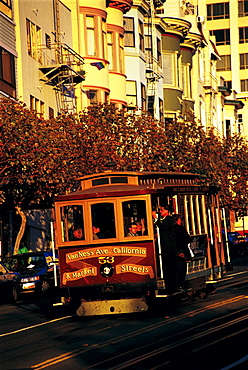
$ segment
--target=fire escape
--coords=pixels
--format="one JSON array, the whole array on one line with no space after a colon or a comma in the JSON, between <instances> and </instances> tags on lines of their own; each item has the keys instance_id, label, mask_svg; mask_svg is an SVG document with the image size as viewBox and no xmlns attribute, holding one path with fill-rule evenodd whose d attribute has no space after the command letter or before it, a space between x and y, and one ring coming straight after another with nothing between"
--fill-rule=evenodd
<instances>
[{"instance_id":1,"label":"fire escape","mask_svg":"<svg viewBox=\"0 0 248 370\"><path fill-rule=\"evenodd\" d=\"M39 69L42 73L41 81L48 85L53 86L55 93L58 112L76 113L76 105L75 86L85 80L85 72L83 69L84 59L69 46L65 43L61 43L60 21L59 10L59 1L54 1L54 10L55 32L53 32L55 42L52 44L49 38L46 41L46 45L41 46L41 65Z\"/></svg>"}]
</instances>

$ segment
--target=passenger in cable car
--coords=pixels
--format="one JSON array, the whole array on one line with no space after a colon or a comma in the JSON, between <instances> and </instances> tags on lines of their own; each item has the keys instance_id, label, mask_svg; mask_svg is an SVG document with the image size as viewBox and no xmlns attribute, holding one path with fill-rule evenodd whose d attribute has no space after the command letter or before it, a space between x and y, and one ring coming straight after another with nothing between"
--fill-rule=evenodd
<instances>
[{"instance_id":1,"label":"passenger in cable car","mask_svg":"<svg viewBox=\"0 0 248 370\"><path fill-rule=\"evenodd\" d=\"M129 231L127 235L127 236L131 237L129 236L139 236L138 231L138 227L136 223L132 223L129 228Z\"/></svg>"},{"instance_id":2,"label":"passenger in cable car","mask_svg":"<svg viewBox=\"0 0 248 370\"><path fill-rule=\"evenodd\" d=\"M101 231L100 227L98 226L94 226L92 227L93 235L93 240L102 239L106 238L105 237L105 236Z\"/></svg>"},{"instance_id":3,"label":"passenger in cable car","mask_svg":"<svg viewBox=\"0 0 248 370\"><path fill-rule=\"evenodd\" d=\"M78 226L76 226L72 228L69 231L69 240L71 241L82 240L83 238L83 232L82 227Z\"/></svg>"},{"instance_id":4,"label":"passenger in cable car","mask_svg":"<svg viewBox=\"0 0 248 370\"><path fill-rule=\"evenodd\" d=\"M140 220L142 221L138 221L136 222L137 228L137 234L140 236L145 235L145 222L144 218L142 219Z\"/></svg>"}]
</instances>

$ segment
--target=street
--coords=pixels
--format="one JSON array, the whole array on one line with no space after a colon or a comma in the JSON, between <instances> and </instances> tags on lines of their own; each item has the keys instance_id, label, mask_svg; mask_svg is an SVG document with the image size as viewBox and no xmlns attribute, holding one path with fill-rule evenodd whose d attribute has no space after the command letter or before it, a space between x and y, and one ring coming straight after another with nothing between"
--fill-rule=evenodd
<instances>
[{"instance_id":1,"label":"street","mask_svg":"<svg viewBox=\"0 0 248 370\"><path fill-rule=\"evenodd\" d=\"M217 291L203 299L199 298L192 302L185 300L181 302L174 301L166 304L159 300L153 311L140 314L118 315L82 318L75 315L75 305L63 306L52 306L58 301L58 297L37 298L33 297L26 297L15 305L6 303L0 305L0 313L1 317L0 328L1 368L6 370L43 369L92 369L96 370L105 369L178 369L225 370L233 368L238 369L248 369L247 333L248 313L247 299L248 273L247 269L248 257L240 257L234 261L233 271L228 271L224 278L216 284Z\"/></svg>"}]
</instances>

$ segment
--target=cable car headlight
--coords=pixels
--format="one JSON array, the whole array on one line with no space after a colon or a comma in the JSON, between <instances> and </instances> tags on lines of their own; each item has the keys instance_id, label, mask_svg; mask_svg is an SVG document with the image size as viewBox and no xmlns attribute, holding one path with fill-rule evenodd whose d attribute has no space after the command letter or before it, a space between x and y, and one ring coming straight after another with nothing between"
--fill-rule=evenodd
<instances>
[{"instance_id":1,"label":"cable car headlight","mask_svg":"<svg viewBox=\"0 0 248 370\"><path fill-rule=\"evenodd\" d=\"M114 267L111 265L107 263L105 264L103 264L100 268L100 272L103 277L107 278L112 276L114 272Z\"/></svg>"}]
</instances>

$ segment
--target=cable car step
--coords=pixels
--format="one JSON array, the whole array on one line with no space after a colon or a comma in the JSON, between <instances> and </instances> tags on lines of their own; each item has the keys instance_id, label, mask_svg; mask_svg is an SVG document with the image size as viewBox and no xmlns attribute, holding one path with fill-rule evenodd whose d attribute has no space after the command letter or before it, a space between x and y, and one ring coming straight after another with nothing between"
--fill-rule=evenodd
<instances>
[{"instance_id":1,"label":"cable car step","mask_svg":"<svg viewBox=\"0 0 248 370\"><path fill-rule=\"evenodd\" d=\"M111 314L131 313L138 312L144 312L148 310L148 306L144 298L134 298L130 299L110 300L99 301L95 301L87 302L83 301L80 306L77 310L77 315L80 316L106 315Z\"/></svg>"}]
</instances>

